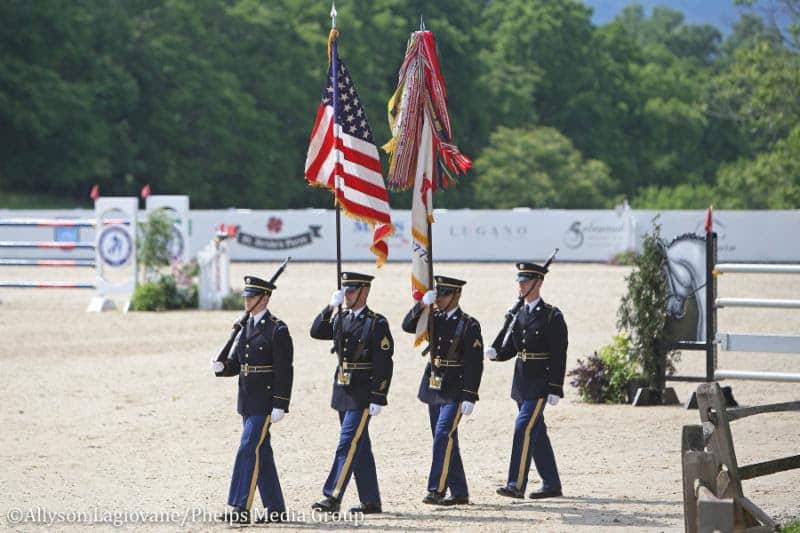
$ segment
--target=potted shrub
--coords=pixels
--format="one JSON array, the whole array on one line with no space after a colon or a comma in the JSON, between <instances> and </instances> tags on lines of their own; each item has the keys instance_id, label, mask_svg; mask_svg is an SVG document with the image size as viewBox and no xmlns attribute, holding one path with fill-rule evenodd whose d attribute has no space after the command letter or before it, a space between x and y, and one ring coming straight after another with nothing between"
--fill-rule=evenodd
<instances>
[{"instance_id":1,"label":"potted shrub","mask_svg":"<svg viewBox=\"0 0 800 533\"><path fill-rule=\"evenodd\" d=\"M603 347L584 361L578 359L578 366L568 373L572 376L571 385L577 387L582 400L592 403L623 403L633 401L629 390L634 386L639 385L644 382L639 372L639 365L630 355L630 337L624 334L620 334L612 337L612 343Z\"/></svg>"}]
</instances>

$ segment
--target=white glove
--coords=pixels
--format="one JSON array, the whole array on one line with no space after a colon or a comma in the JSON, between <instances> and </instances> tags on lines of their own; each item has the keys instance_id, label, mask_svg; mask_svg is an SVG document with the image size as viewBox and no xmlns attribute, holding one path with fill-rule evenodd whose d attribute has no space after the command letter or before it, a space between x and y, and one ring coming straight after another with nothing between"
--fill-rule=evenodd
<instances>
[{"instance_id":1,"label":"white glove","mask_svg":"<svg viewBox=\"0 0 800 533\"><path fill-rule=\"evenodd\" d=\"M273 408L271 412L271 417L270 415L271 423L273 423L274 424L280 422L285 415L286 413L283 409L277 408Z\"/></svg>"},{"instance_id":2,"label":"white glove","mask_svg":"<svg viewBox=\"0 0 800 533\"><path fill-rule=\"evenodd\" d=\"M428 290L423 296L421 301L425 305L430 305L434 303L436 299L436 291L432 290Z\"/></svg>"},{"instance_id":3,"label":"white glove","mask_svg":"<svg viewBox=\"0 0 800 533\"><path fill-rule=\"evenodd\" d=\"M332 307L337 307L343 303L344 299L344 291L340 290L332 292L331 299L329 305Z\"/></svg>"},{"instance_id":4,"label":"white glove","mask_svg":"<svg viewBox=\"0 0 800 533\"><path fill-rule=\"evenodd\" d=\"M211 360L211 366L212 370L214 373L218 373L222 372L225 368L225 366L223 362L215 360Z\"/></svg>"},{"instance_id":5,"label":"white glove","mask_svg":"<svg viewBox=\"0 0 800 533\"><path fill-rule=\"evenodd\" d=\"M548 394L547 400L548 404L549 404L553 406L557 405L560 399L560 397L556 395L550 394Z\"/></svg>"},{"instance_id":6,"label":"white glove","mask_svg":"<svg viewBox=\"0 0 800 533\"><path fill-rule=\"evenodd\" d=\"M496 350L492 347L490 347L484 351L484 355L489 359L493 361L497 359L497 354Z\"/></svg>"},{"instance_id":7,"label":"white glove","mask_svg":"<svg viewBox=\"0 0 800 533\"><path fill-rule=\"evenodd\" d=\"M463 401L461 405L461 411L463 416L469 416L473 411L475 403L467 401Z\"/></svg>"},{"instance_id":8,"label":"white glove","mask_svg":"<svg viewBox=\"0 0 800 533\"><path fill-rule=\"evenodd\" d=\"M375 416L376 416L380 413L381 409L381 405L372 403L370 403L369 408L369 415L374 417Z\"/></svg>"}]
</instances>

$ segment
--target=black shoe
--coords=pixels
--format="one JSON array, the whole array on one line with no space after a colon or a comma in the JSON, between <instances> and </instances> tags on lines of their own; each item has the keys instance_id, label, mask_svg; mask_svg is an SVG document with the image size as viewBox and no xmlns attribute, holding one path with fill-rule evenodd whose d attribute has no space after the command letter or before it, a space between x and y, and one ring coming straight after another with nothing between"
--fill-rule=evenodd
<instances>
[{"instance_id":1,"label":"black shoe","mask_svg":"<svg viewBox=\"0 0 800 533\"><path fill-rule=\"evenodd\" d=\"M534 499L540 499L556 497L561 497L563 494L561 488L544 490L540 487L529 494L529 498Z\"/></svg>"},{"instance_id":2,"label":"black shoe","mask_svg":"<svg viewBox=\"0 0 800 533\"><path fill-rule=\"evenodd\" d=\"M273 523L282 523L287 521L287 516L286 511L271 511L267 512L266 509L263 514L258 517L255 521L256 524Z\"/></svg>"},{"instance_id":3,"label":"black shoe","mask_svg":"<svg viewBox=\"0 0 800 533\"><path fill-rule=\"evenodd\" d=\"M451 496L446 498L441 501L441 505L447 506L462 505L469 505L469 500L467 496L461 496L457 497Z\"/></svg>"},{"instance_id":4,"label":"black shoe","mask_svg":"<svg viewBox=\"0 0 800 533\"><path fill-rule=\"evenodd\" d=\"M250 524L250 515L248 509L238 508L234 508L234 509L226 511L217 515L217 519L231 524Z\"/></svg>"},{"instance_id":5,"label":"black shoe","mask_svg":"<svg viewBox=\"0 0 800 533\"><path fill-rule=\"evenodd\" d=\"M363 503L359 505L355 506L350 509L350 513L373 514L377 514L382 513L382 508L380 502L376 503Z\"/></svg>"},{"instance_id":6,"label":"black shoe","mask_svg":"<svg viewBox=\"0 0 800 533\"><path fill-rule=\"evenodd\" d=\"M496 491L496 493L502 496L520 499L524 498L524 493L516 489L506 486L502 486L504 487L499 487Z\"/></svg>"},{"instance_id":7,"label":"black shoe","mask_svg":"<svg viewBox=\"0 0 800 533\"><path fill-rule=\"evenodd\" d=\"M428 493L422 501L422 503L432 505L442 505L444 500L444 494L434 491L429 491Z\"/></svg>"},{"instance_id":8,"label":"black shoe","mask_svg":"<svg viewBox=\"0 0 800 533\"><path fill-rule=\"evenodd\" d=\"M340 501L334 498L326 496L326 497L312 505L312 509L323 512L334 513L339 512L340 508Z\"/></svg>"}]
</instances>

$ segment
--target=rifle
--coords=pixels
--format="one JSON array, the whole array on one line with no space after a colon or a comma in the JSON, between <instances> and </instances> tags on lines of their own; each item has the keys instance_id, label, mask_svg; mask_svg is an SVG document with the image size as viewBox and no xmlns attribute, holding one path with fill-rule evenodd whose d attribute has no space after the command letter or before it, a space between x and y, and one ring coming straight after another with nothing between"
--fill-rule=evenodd
<instances>
[{"instance_id":1,"label":"rifle","mask_svg":"<svg viewBox=\"0 0 800 533\"><path fill-rule=\"evenodd\" d=\"M534 284L525 295L520 296L514 306L506 312L504 324L491 346L499 346L502 350L509 341L511 332L513 328L513 324L517 318L518 314L524 303L526 297L535 286ZM544 264L545 270L551 264L560 249L556 247L554 251Z\"/></svg>"},{"instance_id":2,"label":"rifle","mask_svg":"<svg viewBox=\"0 0 800 533\"><path fill-rule=\"evenodd\" d=\"M245 326L245 324L253 308L259 305L263 294L251 308L246 310L243 314L233 325L229 339L220 351L216 358L217 362L224 362L227 358L231 348L238 334ZM291 258L292 257L287 257L270 279L268 283L273 284L281 276Z\"/></svg>"}]
</instances>

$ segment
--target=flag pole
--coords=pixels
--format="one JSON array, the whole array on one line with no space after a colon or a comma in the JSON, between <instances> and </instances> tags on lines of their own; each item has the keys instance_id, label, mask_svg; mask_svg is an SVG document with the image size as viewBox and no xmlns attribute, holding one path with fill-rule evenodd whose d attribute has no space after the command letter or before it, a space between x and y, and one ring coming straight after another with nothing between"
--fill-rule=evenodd
<instances>
[{"instance_id":1,"label":"flag pole","mask_svg":"<svg viewBox=\"0 0 800 533\"><path fill-rule=\"evenodd\" d=\"M334 172L334 191L336 222L337 281L337 290L341 291L342 287L341 230L341 210L339 196L341 189L341 177L338 172L340 165L340 153L337 146L340 136L339 125L337 119L339 89L338 84L338 63L336 22L337 12L333 0L330 14L331 18L331 33L329 37L332 80L331 80L333 92L332 97L334 140L335 165ZM341 351L343 327L341 321L336 331L333 350L337 356L338 361L337 378L340 383L349 383L344 374L343 363L343 356ZM341 302L337 310L337 318L341 319L343 311Z\"/></svg>"},{"instance_id":2,"label":"flag pole","mask_svg":"<svg viewBox=\"0 0 800 533\"><path fill-rule=\"evenodd\" d=\"M433 290L435 286L434 282L432 244L432 231L433 195L431 190L430 203L430 215L428 215L427 232L428 248L427 246L428 264L428 273L429 285L428 290ZM430 352L430 357L433 373L435 356L433 349L434 329L434 322L433 318L434 310L432 304L428 316L428 344ZM420 13L420 31L425 31L424 17ZM434 177L430 175L431 183L433 183Z\"/></svg>"},{"instance_id":3,"label":"flag pole","mask_svg":"<svg viewBox=\"0 0 800 533\"><path fill-rule=\"evenodd\" d=\"M341 189L340 182L340 177L338 171L340 164L340 154L336 145L339 138L339 125L337 121L338 103L338 57L336 49L336 36L333 34L336 29L336 22L337 12L333 0L330 13L331 19L331 55L330 59L331 63L331 70L333 77L332 83L333 93L332 101L333 115L334 141L335 163L334 175L335 179L334 190L334 196L336 223L336 243L337 265L337 289L341 291L341 274L342 270L341 249L341 210L339 200L339 194ZM338 311L341 313L341 304Z\"/></svg>"}]
</instances>

